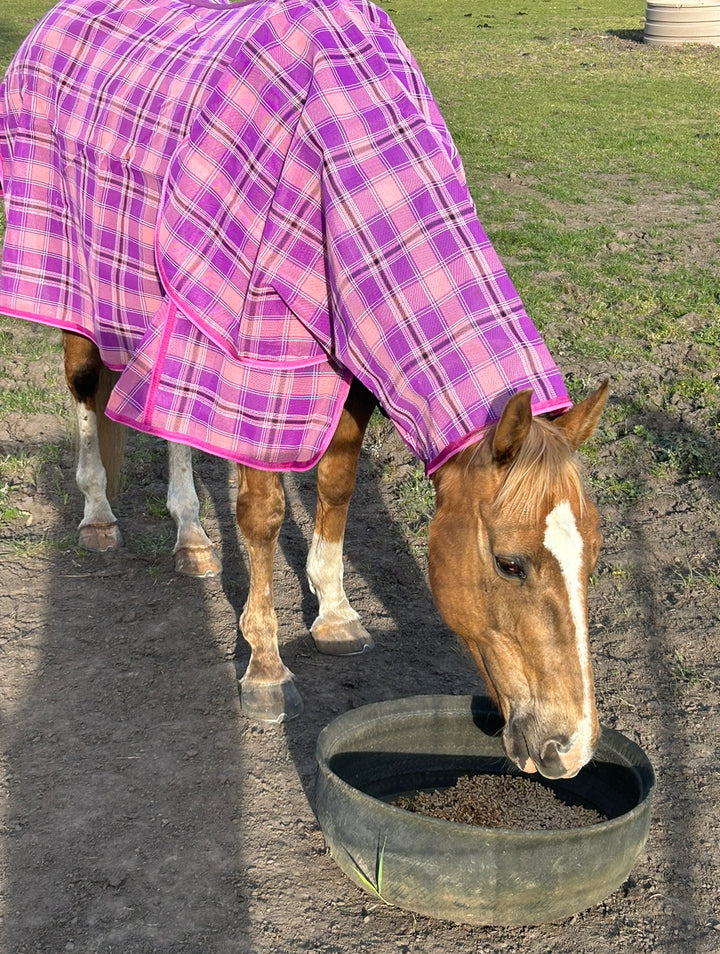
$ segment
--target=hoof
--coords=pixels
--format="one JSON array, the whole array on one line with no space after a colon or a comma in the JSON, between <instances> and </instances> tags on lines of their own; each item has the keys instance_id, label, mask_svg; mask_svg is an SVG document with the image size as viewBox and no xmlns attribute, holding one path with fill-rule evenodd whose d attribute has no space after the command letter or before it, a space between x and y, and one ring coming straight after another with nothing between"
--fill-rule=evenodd
<instances>
[{"instance_id":1,"label":"hoof","mask_svg":"<svg viewBox=\"0 0 720 954\"><path fill-rule=\"evenodd\" d=\"M180 574L191 577L205 578L219 575L222 570L222 565L213 548L209 547L190 548L185 547L175 551L175 571Z\"/></svg>"},{"instance_id":2,"label":"hoof","mask_svg":"<svg viewBox=\"0 0 720 954\"><path fill-rule=\"evenodd\" d=\"M240 680L242 710L246 717L255 721L278 723L289 721L299 716L303 710L303 702L291 676L279 683L252 683L245 678Z\"/></svg>"},{"instance_id":3,"label":"hoof","mask_svg":"<svg viewBox=\"0 0 720 954\"><path fill-rule=\"evenodd\" d=\"M122 537L117 522L107 524L88 524L79 528L79 544L83 549L94 552L103 552L119 548L122 544Z\"/></svg>"},{"instance_id":4,"label":"hoof","mask_svg":"<svg viewBox=\"0 0 720 954\"><path fill-rule=\"evenodd\" d=\"M318 618L310 629L316 648L320 653L335 655L348 655L359 654L371 650L374 645L373 639L360 623L359 619L331 622L325 622Z\"/></svg>"}]
</instances>

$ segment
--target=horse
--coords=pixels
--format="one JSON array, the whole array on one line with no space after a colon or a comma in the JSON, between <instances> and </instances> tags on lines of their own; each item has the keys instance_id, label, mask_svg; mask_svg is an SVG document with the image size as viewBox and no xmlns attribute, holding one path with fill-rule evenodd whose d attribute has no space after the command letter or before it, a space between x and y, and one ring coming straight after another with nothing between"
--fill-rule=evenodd
<instances>
[{"instance_id":1,"label":"horse","mask_svg":"<svg viewBox=\"0 0 720 954\"><path fill-rule=\"evenodd\" d=\"M588 640L586 605L588 580L596 564L601 542L597 510L583 489L576 451L593 433L607 398L608 381L583 401L556 418L533 416L529 389L510 397L497 424L480 440L446 462L432 475L437 501L429 532L429 576L434 599L447 625L463 639L506 721L503 736L507 756L525 772L538 771L548 778L573 777L591 757L599 735ZM238 464L237 522L246 544L250 570L249 592L240 619L240 630L252 653L240 685L243 712L251 719L274 722L292 719L302 712L302 699L279 653L277 621L273 605L273 556L285 513L284 492L279 474ZM340 655L368 652L374 643L345 595L343 584L343 539L363 438L378 399L355 379L331 441L318 466L315 528L306 566L309 587L318 600L318 613L310 632L319 652ZM106 492L107 476L115 487L123 446L121 426L103 416L109 376L91 340L65 332L65 375L76 405L80 437L77 482L85 498L84 516L79 528L81 545L92 551L118 548L121 538ZM169 443L168 509L177 524L176 571L201 578L220 573L220 563L201 525L189 446Z\"/></svg>"},{"instance_id":2,"label":"horse","mask_svg":"<svg viewBox=\"0 0 720 954\"><path fill-rule=\"evenodd\" d=\"M60 0L22 44L0 88L0 166L7 217L0 289L0 310L62 329L66 379L76 404L79 435L77 482L85 498L79 543L91 550L114 550L122 541L110 500L117 484L124 424L169 439L168 509L177 523L176 570L200 577L220 573L220 563L200 522L190 460L193 446L238 463L237 523L247 546L251 583L238 625L252 652L241 685L242 710L249 718L277 722L299 716L303 700L279 654L272 577L273 554L285 510L280 472L317 467L317 514L306 574L319 605L311 636L321 653L352 654L367 651L373 643L343 591L342 541L363 435L376 405L388 415L435 485L436 509L429 536L430 583L440 614L465 642L505 719L505 752L523 770L552 778L573 776L592 755L599 734L588 640L587 587L600 544L597 512L582 487L576 451L594 430L606 399L607 382L573 408L557 369L479 223L455 145L416 64L385 13L365 0L256 0L242 5L212 0Z\"/></svg>"}]
</instances>

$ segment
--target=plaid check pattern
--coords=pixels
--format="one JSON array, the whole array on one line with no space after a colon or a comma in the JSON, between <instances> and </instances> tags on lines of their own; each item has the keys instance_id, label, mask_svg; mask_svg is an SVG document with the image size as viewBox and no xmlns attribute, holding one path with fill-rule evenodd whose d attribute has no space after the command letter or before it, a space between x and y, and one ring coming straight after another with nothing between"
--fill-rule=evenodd
<instances>
[{"instance_id":1,"label":"plaid check pattern","mask_svg":"<svg viewBox=\"0 0 720 954\"><path fill-rule=\"evenodd\" d=\"M266 469L307 469L316 463L331 438L353 375L375 393L412 451L433 470L497 419L510 394L532 387L535 413L564 410L570 404L560 375L477 219L456 148L416 64L385 13L363 0L268 0L236 5L214 0L62 0L35 28L18 52L0 88L0 172L8 221L0 282L0 310L81 333L96 341L107 365L122 371L107 413L130 426Z\"/></svg>"}]
</instances>

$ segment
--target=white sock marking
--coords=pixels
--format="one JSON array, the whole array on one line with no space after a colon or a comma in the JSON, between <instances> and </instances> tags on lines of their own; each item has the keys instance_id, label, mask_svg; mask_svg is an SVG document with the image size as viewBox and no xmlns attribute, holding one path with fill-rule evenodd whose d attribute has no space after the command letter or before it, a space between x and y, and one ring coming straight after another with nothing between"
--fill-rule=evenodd
<instances>
[{"instance_id":1,"label":"white sock marking","mask_svg":"<svg viewBox=\"0 0 720 954\"><path fill-rule=\"evenodd\" d=\"M106 495L107 478L100 454L96 413L90 410L83 403L77 403L77 416L79 432L79 454L76 475L76 482L85 499L84 516L79 526L111 524L116 521Z\"/></svg>"},{"instance_id":2,"label":"white sock marking","mask_svg":"<svg viewBox=\"0 0 720 954\"><path fill-rule=\"evenodd\" d=\"M310 550L307 563L307 574L311 589L318 599L319 605L318 619L352 620L357 618L356 612L351 608L344 592L343 583L343 544L328 542L315 532Z\"/></svg>"},{"instance_id":3,"label":"white sock marking","mask_svg":"<svg viewBox=\"0 0 720 954\"><path fill-rule=\"evenodd\" d=\"M544 544L557 560L560 566L568 593L570 611L575 631L576 643L581 670L583 686L583 701L582 718L573 741L582 742L589 755L590 744L592 699L591 694L590 658L588 633L581 588L581 573L583 553L583 541L577 527L574 515L568 501L564 501L556 506L547 516Z\"/></svg>"},{"instance_id":4,"label":"white sock marking","mask_svg":"<svg viewBox=\"0 0 720 954\"><path fill-rule=\"evenodd\" d=\"M199 516L199 503L194 482L192 466L192 451L189 446L173 442L168 442L169 466L169 479L167 501L167 508L177 526L177 535L175 551L183 548L212 547L211 543L202 527Z\"/></svg>"}]
</instances>

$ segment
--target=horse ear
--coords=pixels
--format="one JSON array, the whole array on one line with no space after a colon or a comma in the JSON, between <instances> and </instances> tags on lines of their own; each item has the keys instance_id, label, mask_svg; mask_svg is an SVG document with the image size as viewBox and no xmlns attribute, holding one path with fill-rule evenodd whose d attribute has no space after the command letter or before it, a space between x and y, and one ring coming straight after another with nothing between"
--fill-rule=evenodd
<instances>
[{"instance_id":1,"label":"horse ear","mask_svg":"<svg viewBox=\"0 0 720 954\"><path fill-rule=\"evenodd\" d=\"M492 452L494 461L498 464L503 465L508 463L514 458L528 434L532 418L531 406L532 390L524 390L512 396L506 404L495 430L492 441Z\"/></svg>"},{"instance_id":2,"label":"horse ear","mask_svg":"<svg viewBox=\"0 0 720 954\"><path fill-rule=\"evenodd\" d=\"M598 422L606 402L608 394L609 382L607 378L597 390L580 403L557 418L552 422L564 431L566 436L573 447L577 449L591 436Z\"/></svg>"}]
</instances>

